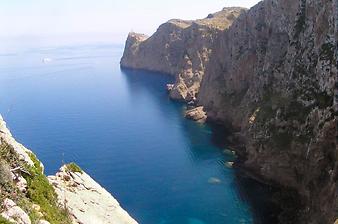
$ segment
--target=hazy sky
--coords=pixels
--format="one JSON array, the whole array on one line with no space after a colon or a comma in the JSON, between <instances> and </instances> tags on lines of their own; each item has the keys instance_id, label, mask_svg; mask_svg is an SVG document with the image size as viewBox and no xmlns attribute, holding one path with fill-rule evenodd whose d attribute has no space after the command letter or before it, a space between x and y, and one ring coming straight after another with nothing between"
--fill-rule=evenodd
<instances>
[{"instance_id":1,"label":"hazy sky","mask_svg":"<svg viewBox=\"0 0 338 224\"><path fill-rule=\"evenodd\" d=\"M218 11L227 6L236 6L251 7L260 0L168 0L164 1L154 0L56 0L0 0L0 37L6 36L9 37L25 35L30 36L50 36L78 34L104 34L115 35L117 39L124 37L130 31L140 32L149 34L153 33L160 24L172 18L193 19L206 17L208 13Z\"/></svg>"}]
</instances>

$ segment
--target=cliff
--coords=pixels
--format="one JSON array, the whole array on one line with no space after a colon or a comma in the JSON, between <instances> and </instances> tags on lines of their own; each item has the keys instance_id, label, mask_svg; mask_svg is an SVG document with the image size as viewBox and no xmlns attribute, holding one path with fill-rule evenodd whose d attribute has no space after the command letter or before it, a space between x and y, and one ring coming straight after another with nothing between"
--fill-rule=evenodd
<instances>
[{"instance_id":1,"label":"cliff","mask_svg":"<svg viewBox=\"0 0 338 224\"><path fill-rule=\"evenodd\" d=\"M37 224L55 224L80 223L87 224L98 223L137 224L120 206L118 202L105 190L81 169L74 164L65 165L56 176L46 177L43 173L43 166L33 153L15 140L6 126L6 124L0 114L0 223Z\"/></svg>"},{"instance_id":2,"label":"cliff","mask_svg":"<svg viewBox=\"0 0 338 224\"><path fill-rule=\"evenodd\" d=\"M212 40L208 46L209 53L201 68L201 84L193 90L196 104L204 107L209 120L222 123L232 130L233 135L228 139L237 151L241 159L237 166L243 168L254 177L266 183L278 186L290 194L295 201L299 203L299 208L291 218L288 212L280 214L281 223L333 223L336 211L337 150L335 138L336 124L334 102L334 89L337 70L335 66L336 35L335 37L336 1L326 0L264 0L246 12L242 11L226 29L211 31ZM137 60L141 55L135 54L133 58L124 58L122 65L132 65L136 61L138 65L130 67L169 72L177 76L176 86L181 84L181 77L185 72L190 73L190 68L177 62L178 58L185 58L181 53L172 62L158 43L154 44L147 40L140 43L140 47L152 48L159 59L155 60L167 60L167 66L174 65L172 69L159 69L144 62L153 58L143 52L141 61ZM195 57L189 57L189 61L199 60L198 54L200 46L192 44L182 46L184 52L188 48ZM169 34L159 29L153 36L165 36ZM191 97L186 97L180 97L189 101ZM127 43L126 52L130 51ZM182 80L187 85L186 80Z\"/></svg>"},{"instance_id":3,"label":"cliff","mask_svg":"<svg viewBox=\"0 0 338 224\"><path fill-rule=\"evenodd\" d=\"M112 195L103 188L97 183L86 173L74 164L70 164L62 167L58 173L54 176L49 176L48 178L50 182L54 187L59 198L59 202L64 206L68 207L68 211L72 216L74 223L116 224L137 224L137 222L129 216L127 212L122 209L117 200L114 199Z\"/></svg>"},{"instance_id":4,"label":"cliff","mask_svg":"<svg viewBox=\"0 0 338 224\"><path fill-rule=\"evenodd\" d=\"M240 16L226 32L222 33L210 59L198 98L198 102L203 105L210 119L222 122L236 132L233 140L241 144L241 152L244 157L244 166L256 175L268 182L275 183L287 188L295 189L304 207L297 215L304 223L332 223L335 215L336 195L337 155L335 137L335 114L333 104L334 88L336 73L334 47L335 49L334 23L335 7L332 1L278 0L280 1L265 0Z\"/></svg>"},{"instance_id":5,"label":"cliff","mask_svg":"<svg viewBox=\"0 0 338 224\"><path fill-rule=\"evenodd\" d=\"M134 33L130 33L127 39L124 53L120 63L122 67L137 69L142 69L172 74L176 76L176 82L170 92L170 96L175 99L189 101L195 99L197 93L200 87L200 83L204 74L205 66L208 61L212 50L211 49L214 44L217 34L227 29L238 16L245 10L242 8L224 8L223 10L214 14L210 14L207 18L193 21L177 20L179 19L171 20L159 27L155 34L150 37L140 34Z\"/></svg>"}]
</instances>

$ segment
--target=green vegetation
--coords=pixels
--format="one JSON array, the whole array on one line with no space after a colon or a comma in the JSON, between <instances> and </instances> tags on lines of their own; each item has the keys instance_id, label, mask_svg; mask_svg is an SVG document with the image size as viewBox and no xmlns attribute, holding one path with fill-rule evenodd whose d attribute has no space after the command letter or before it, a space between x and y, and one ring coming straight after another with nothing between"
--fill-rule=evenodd
<instances>
[{"instance_id":1,"label":"green vegetation","mask_svg":"<svg viewBox=\"0 0 338 224\"><path fill-rule=\"evenodd\" d=\"M301 2L300 11L298 14L297 21L296 19L295 32L294 37L295 39L298 38L301 32L304 31L306 23L306 0L302 0Z\"/></svg>"},{"instance_id":2,"label":"green vegetation","mask_svg":"<svg viewBox=\"0 0 338 224\"><path fill-rule=\"evenodd\" d=\"M36 210L32 209L33 207L33 202L25 196L23 197L18 198L17 203L17 205L25 211L27 211L26 212L30 218L30 219L33 224L38 222L39 221L41 217L40 216Z\"/></svg>"},{"instance_id":3,"label":"green vegetation","mask_svg":"<svg viewBox=\"0 0 338 224\"><path fill-rule=\"evenodd\" d=\"M331 62L332 64L334 61L334 56L335 58L334 49L334 45L331 43L326 43L321 46L320 57L321 60L327 60Z\"/></svg>"},{"instance_id":4,"label":"green vegetation","mask_svg":"<svg viewBox=\"0 0 338 224\"><path fill-rule=\"evenodd\" d=\"M10 169L12 168L8 165L13 163L7 162L9 161L16 161L16 159L12 154L12 148L7 144L2 142L2 138L1 140L0 149L0 202L1 202L6 198L8 198L12 196L16 191L14 187L14 184L12 179Z\"/></svg>"},{"instance_id":5,"label":"green vegetation","mask_svg":"<svg viewBox=\"0 0 338 224\"><path fill-rule=\"evenodd\" d=\"M57 196L52 186L48 181L47 177L42 173L42 169L40 163L31 152L30 156L34 163L39 166L36 167L26 166L27 171L32 175L25 174L24 176L27 181L28 189L27 196L32 202L37 204L41 207L41 211L44 216L44 218L52 224L64 224L71 223L71 221L67 211L59 206L57 199Z\"/></svg>"},{"instance_id":6,"label":"green vegetation","mask_svg":"<svg viewBox=\"0 0 338 224\"><path fill-rule=\"evenodd\" d=\"M0 215L0 224L13 224L13 223L4 218Z\"/></svg>"},{"instance_id":7,"label":"green vegetation","mask_svg":"<svg viewBox=\"0 0 338 224\"><path fill-rule=\"evenodd\" d=\"M38 211L33 210L33 204L36 204L40 206L40 211L43 215L42 218L48 221L52 224L70 224L71 220L67 210L61 207L58 203L57 196L52 186L49 182L47 178L43 173L43 169L40 162L33 153L28 153L35 166L29 165L23 161L19 160L18 156L11 146L1 140L0 149L0 180L2 184L0 184L0 202L7 198L9 198L16 202L29 216L32 222L35 223L41 218L38 213ZM25 193L20 192L14 185L12 180L7 177L10 168L19 167L23 168L26 172L22 172L23 177L27 180L27 192ZM9 223L0 219L0 223Z\"/></svg>"},{"instance_id":8,"label":"green vegetation","mask_svg":"<svg viewBox=\"0 0 338 224\"><path fill-rule=\"evenodd\" d=\"M305 122L310 112L314 105L310 106L304 106L301 102L297 101L297 95L293 94L287 95L283 95L274 91L270 89L266 89L264 94L262 100L259 105L255 105L255 107L259 106L260 108L259 112L257 115L257 122L269 130L269 134L265 140L262 141L268 141L276 147L276 148L281 150L290 147L293 141L298 142L304 144L308 143L312 133L309 133L299 136L294 135L296 128L292 126L286 126L283 128L275 126L275 123L270 122L271 119L276 118L277 114L279 119L290 122L295 121L302 123Z\"/></svg>"},{"instance_id":9,"label":"green vegetation","mask_svg":"<svg viewBox=\"0 0 338 224\"><path fill-rule=\"evenodd\" d=\"M1 139L0 152L0 156L1 160L5 161L8 163L6 164L11 164L13 166L18 166L20 164L20 160L19 160L17 155L13 148L9 145L6 143Z\"/></svg>"},{"instance_id":10,"label":"green vegetation","mask_svg":"<svg viewBox=\"0 0 338 224\"><path fill-rule=\"evenodd\" d=\"M245 88L237 92L228 93L224 92L222 96L223 102L224 105L228 105L229 103L234 107L239 106L241 101L242 101L246 94L248 90L248 88Z\"/></svg>"},{"instance_id":11,"label":"green vegetation","mask_svg":"<svg viewBox=\"0 0 338 224\"><path fill-rule=\"evenodd\" d=\"M263 96L263 98L260 104L260 111L258 114L258 118L259 120L264 122L270 120L270 119L275 117L278 108L284 108L289 102L289 101L288 97L280 95L281 94L274 93L270 90L266 90Z\"/></svg>"},{"instance_id":12,"label":"green vegetation","mask_svg":"<svg viewBox=\"0 0 338 224\"><path fill-rule=\"evenodd\" d=\"M28 154L30 158L33 162L35 168L37 168L40 173L43 173L43 168L41 162L37 159L36 155L31 152L28 152Z\"/></svg>"},{"instance_id":13,"label":"green vegetation","mask_svg":"<svg viewBox=\"0 0 338 224\"><path fill-rule=\"evenodd\" d=\"M276 93L271 90L266 90L260 105L261 109L260 114L259 112L259 117L262 121L266 121L272 118L276 115L277 110L280 109L280 114L281 118L288 120L296 120L300 122L304 122L313 107L312 105L306 106L297 100L298 96L297 97L298 92L292 95L285 96L287 95L281 95L280 93ZM328 103L329 99L323 94L318 94L318 98L316 95L315 99L320 102L319 105L323 105Z\"/></svg>"},{"instance_id":14,"label":"green vegetation","mask_svg":"<svg viewBox=\"0 0 338 224\"><path fill-rule=\"evenodd\" d=\"M73 162L66 165L66 171L71 172L77 172L82 174L83 172L83 170L75 163Z\"/></svg>"},{"instance_id":15,"label":"green vegetation","mask_svg":"<svg viewBox=\"0 0 338 224\"><path fill-rule=\"evenodd\" d=\"M290 133L286 131L287 132L278 132L278 130L276 130L272 132L272 139L273 141L280 150L285 149L290 147L292 142L294 138L294 136Z\"/></svg>"},{"instance_id":16,"label":"green vegetation","mask_svg":"<svg viewBox=\"0 0 338 224\"><path fill-rule=\"evenodd\" d=\"M329 95L325 92L320 92L322 93L317 93L315 97L316 98L317 106L321 109L323 109L333 105L333 95L331 96Z\"/></svg>"},{"instance_id":17,"label":"green vegetation","mask_svg":"<svg viewBox=\"0 0 338 224\"><path fill-rule=\"evenodd\" d=\"M292 120L296 120L303 123L305 122L312 108L311 106L304 106L300 101L299 103L296 99L292 99L289 104L285 106L285 118L288 119Z\"/></svg>"}]
</instances>

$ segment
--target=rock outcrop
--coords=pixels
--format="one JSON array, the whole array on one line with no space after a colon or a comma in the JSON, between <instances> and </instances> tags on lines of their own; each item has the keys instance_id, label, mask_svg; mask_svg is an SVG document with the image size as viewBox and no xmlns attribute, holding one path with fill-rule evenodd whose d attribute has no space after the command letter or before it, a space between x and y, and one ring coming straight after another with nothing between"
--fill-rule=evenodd
<instances>
[{"instance_id":1,"label":"rock outcrop","mask_svg":"<svg viewBox=\"0 0 338 224\"><path fill-rule=\"evenodd\" d=\"M18 206L17 206L15 202L10 199L6 198L3 202L3 209L4 211L0 215L11 222L21 224L31 224L31 221L27 213L24 211Z\"/></svg>"},{"instance_id":2,"label":"rock outcrop","mask_svg":"<svg viewBox=\"0 0 338 224\"><path fill-rule=\"evenodd\" d=\"M206 121L207 117L206 112L204 110L202 106L198 107L196 107L192 109L187 110L185 113L185 117L192 120L202 123L204 123Z\"/></svg>"},{"instance_id":3,"label":"rock outcrop","mask_svg":"<svg viewBox=\"0 0 338 224\"><path fill-rule=\"evenodd\" d=\"M46 224L50 223L61 224L80 223L84 224L103 223L126 224L136 224L137 222L130 217L127 212L123 210L113 196L104 189L88 175L82 171L77 172L63 168L53 177L49 177L50 184L43 172L43 165L32 152L14 139L5 122L0 115L0 223L37 224Z\"/></svg>"},{"instance_id":4,"label":"rock outcrop","mask_svg":"<svg viewBox=\"0 0 338 224\"><path fill-rule=\"evenodd\" d=\"M42 174L44 167L36 158L32 151L28 149L14 139L1 115L0 116L0 218L7 220L12 223L24 224L39 223L50 223L43 219L45 215L40 212L34 210L34 206L39 206L35 204L28 194L32 194L32 189L29 188L28 180L30 184L34 181L32 177L35 173L34 171L39 170L39 174Z\"/></svg>"},{"instance_id":5,"label":"rock outcrop","mask_svg":"<svg viewBox=\"0 0 338 224\"><path fill-rule=\"evenodd\" d=\"M97 183L87 174L83 171L72 171L66 168L68 167L64 165L55 176L49 176L48 179L55 189L60 203L67 208L73 219L73 223L104 224L138 224L134 219L130 217L128 213L122 209L117 200L108 192Z\"/></svg>"},{"instance_id":6,"label":"rock outcrop","mask_svg":"<svg viewBox=\"0 0 338 224\"><path fill-rule=\"evenodd\" d=\"M336 194L337 156L335 137L335 127L336 123L333 102L335 78L337 71L335 67L334 2L329 0L318 1L304 0L265 0L240 16L227 31L222 34L207 67L198 98L198 103L205 107L209 119L221 122L236 132L235 140L243 145L241 151L244 156L244 166L253 173L268 182L296 190L304 208L297 213L297 223L332 223L335 215Z\"/></svg>"},{"instance_id":7,"label":"rock outcrop","mask_svg":"<svg viewBox=\"0 0 338 224\"><path fill-rule=\"evenodd\" d=\"M1 115L0 116L0 139L2 139L2 141L7 143L12 146L15 151L18 155L20 160L24 161L30 165L34 165L34 164L29 155L29 153L32 153L32 151L28 149L21 144L16 141L13 137L11 133L8 128L7 129L6 123L3 119Z\"/></svg>"},{"instance_id":8,"label":"rock outcrop","mask_svg":"<svg viewBox=\"0 0 338 224\"><path fill-rule=\"evenodd\" d=\"M181 93L189 92L186 87L187 79L182 79L184 73L194 74L192 67L200 63L189 62L191 56L186 59L185 54L179 54L172 60L159 44L163 42L144 41L136 44L142 49L131 58L125 57L122 61L122 65L177 74L177 81L171 93L176 98L190 100L196 96L195 104L203 106L209 119L226 125L233 133L229 141L235 145L242 162L240 166L244 167L251 175L264 182L275 185L289 192L294 192L300 207L294 218L281 214L281 223L333 223L336 210L337 152L335 136L336 132L336 124L334 102L334 89L337 70L335 66L336 57L335 53L336 49L335 23L337 19L337 1L327 0L264 0L249 10L243 12L225 29L210 34L212 40L208 46L207 60L203 61L200 72L202 81L189 96ZM166 60L165 65L173 67L158 69L147 64L147 60ZM160 36L162 40L171 38L170 32L166 32L160 27L155 36ZM178 46L183 49L202 49L193 42ZM151 49L159 59L154 59L143 48ZM178 58L183 58L184 63L177 63ZM126 45L126 52L130 51Z\"/></svg>"},{"instance_id":9,"label":"rock outcrop","mask_svg":"<svg viewBox=\"0 0 338 224\"><path fill-rule=\"evenodd\" d=\"M205 70L205 66L209 59L217 34L227 29L232 23L246 9L240 8L224 8L223 10L214 14L210 14L207 18L193 21L177 20L179 19L171 20L160 26L154 35L148 37L142 34L133 33L129 33L126 43L124 54L121 60L121 66L123 67L148 70L171 74L176 76L176 82L170 92L170 96L174 99L188 101L195 100Z\"/></svg>"}]
</instances>

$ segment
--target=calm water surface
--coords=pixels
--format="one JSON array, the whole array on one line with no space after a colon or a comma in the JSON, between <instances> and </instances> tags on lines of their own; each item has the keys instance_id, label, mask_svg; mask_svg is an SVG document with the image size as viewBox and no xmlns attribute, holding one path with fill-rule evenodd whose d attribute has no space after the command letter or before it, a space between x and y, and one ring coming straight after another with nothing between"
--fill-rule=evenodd
<instances>
[{"instance_id":1,"label":"calm water surface","mask_svg":"<svg viewBox=\"0 0 338 224\"><path fill-rule=\"evenodd\" d=\"M218 147L212 143L212 131L209 126L197 124L182 117L184 106L169 100L165 88L165 84L173 81L171 77L155 73L120 70L119 62L123 49L122 45L105 45L101 44L50 48L28 48L0 54L0 112L4 117L16 138L34 151L44 163L47 174L54 174L64 162L75 161L118 199L124 208L141 223L150 224L223 224L254 223L254 207L233 170L226 167L225 162L234 160L231 156L222 153L224 148ZM218 185L209 181L213 180L219 180Z\"/></svg>"}]
</instances>

